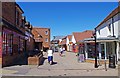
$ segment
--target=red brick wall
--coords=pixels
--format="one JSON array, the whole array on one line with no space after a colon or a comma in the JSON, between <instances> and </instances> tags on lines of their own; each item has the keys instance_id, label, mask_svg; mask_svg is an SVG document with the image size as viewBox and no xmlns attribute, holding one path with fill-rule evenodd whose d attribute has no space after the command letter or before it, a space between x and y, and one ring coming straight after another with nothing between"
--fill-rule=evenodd
<instances>
[{"instance_id":1,"label":"red brick wall","mask_svg":"<svg viewBox=\"0 0 120 78\"><path fill-rule=\"evenodd\" d=\"M2 17L6 20L13 25L15 25L15 2L3 2L2 5Z\"/></svg>"},{"instance_id":2,"label":"red brick wall","mask_svg":"<svg viewBox=\"0 0 120 78\"><path fill-rule=\"evenodd\" d=\"M19 25L16 24L17 27L23 32L25 32L25 28L21 27L22 25L22 12L18 9L17 5L15 9L17 9L15 10L19 12Z\"/></svg>"},{"instance_id":3,"label":"red brick wall","mask_svg":"<svg viewBox=\"0 0 120 78\"><path fill-rule=\"evenodd\" d=\"M14 2L3 2L2 5L2 18L6 20L6 21L14 26L16 26L16 20L15 22L16 18L16 3ZM13 37L13 56L6 55L5 57L1 57L4 59L2 59L3 65L7 65L15 61L13 60L17 58L21 58L22 57L17 57L23 54L21 53L22 54L18 54L18 47L19 43L18 45L19 41L19 36L15 36L16 34L20 34L23 35L20 33L17 32L19 31L15 30L10 29L15 32L17 33L15 34L14 32ZM22 21L22 12L18 13L20 14L19 17L19 25L21 25L16 27L19 27L17 28L23 31L24 33L25 29L20 27L21 26L22 22L21 19Z\"/></svg>"},{"instance_id":4,"label":"red brick wall","mask_svg":"<svg viewBox=\"0 0 120 78\"><path fill-rule=\"evenodd\" d=\"M35 50L34 49L34 39L32 38L30 38L30 42L28 38L27 43L27 51Z\"/></svg>"},{"instance_id":5,"label":"red brick wall","mask_svg":"<svg viewBox=\"0 0 120 78\"><path fill-rule=\"evenodd\" d=\"M14 2L2 2L2 15L3 19L8 20L6 21L13 25L18 27L21 31L25 32L25 29L20 27L22 24L22 12L17 9L19 8L16 8L16 3ZM16 11L20 12L19 13L19 25L16 25L16 20L15 22L16 18Z\"/></svg>"},{"instance_id":6,"label":"red brick wall","mask_svg":"<svg viewBox=\"0 0 120 78\"><path fill-rule=\"evenodd\" d=\"M35 28L40 35L42 36L43 40L43 47L48 48L49 48L50 42L50 29L48 28ZM48 31L48 35L45 34L45 31ZM45 41L46 38L48 38L48 42Z\"/></svg>"}]
</instances>

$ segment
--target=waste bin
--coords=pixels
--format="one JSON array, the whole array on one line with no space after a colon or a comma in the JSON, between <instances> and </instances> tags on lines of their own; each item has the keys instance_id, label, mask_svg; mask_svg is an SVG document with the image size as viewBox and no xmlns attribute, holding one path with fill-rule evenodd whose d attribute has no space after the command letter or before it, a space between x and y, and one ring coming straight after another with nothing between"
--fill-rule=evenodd
<instances>
[{"instance_id":1,"label":"waste bin","mask_svg":"<svg viewBox=\"0 0 120 78\"><path fill-rule=\"evenodd\" d=\"M116 68L115 63L115 55L110 55L109 58L109 68Z\"/></svg>"}]
</instances>

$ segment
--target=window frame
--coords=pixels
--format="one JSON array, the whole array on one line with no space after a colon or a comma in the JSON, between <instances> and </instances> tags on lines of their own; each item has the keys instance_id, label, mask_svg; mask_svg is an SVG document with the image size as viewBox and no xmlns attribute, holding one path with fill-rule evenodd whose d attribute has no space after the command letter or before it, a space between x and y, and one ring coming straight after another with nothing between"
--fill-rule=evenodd
<instances>
[{"instance_id":1,"label":"window frame","mask_svg":"<svg viewBox=\"0 0 120 78\"><path fill-rule=\"evenodd\" d=\"M45 38L45 42L48 42L48 38Z\"/></svg>"},{"instance_id":2,"label":"window frame","mask_svg":"<svg viewBox=\"0 0 120 78\"><path fill-rule=\"evenodd\" d=\"M45 35L48 35L48 31L45 31Z\"/></svg>"}]
</instances>

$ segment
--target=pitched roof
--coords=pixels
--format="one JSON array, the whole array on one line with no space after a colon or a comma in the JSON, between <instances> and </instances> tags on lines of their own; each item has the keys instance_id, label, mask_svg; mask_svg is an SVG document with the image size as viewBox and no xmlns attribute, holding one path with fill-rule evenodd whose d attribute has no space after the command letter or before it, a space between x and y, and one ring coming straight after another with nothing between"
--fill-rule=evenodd
<instances>
[{"instance_id":1,"label":"pitched roof","mask_svg":"<svg viewBox=\"0 0 120 78\"><path fill-rule=\"evenodd\" d=\"M72 35L69 35L67 36L69 40L72 38Z\"/></svg>"},{"instance_id":2,"label":"pitched roof","mask_svg":"<svg viewBox=\"0 0 120 78\"><path fill-rule=\"evenodd\" d=\"M100 24L95 28L97 28L105 22L117 14L120 13L120 6L119 6L111 12Z\"/></svg>"},{"instance_id":3,"label":"pitched roof","mask_svg":"<svg viewBox=\"0 0 120 78\"><path fill-rule=\"evenodd\" d=\"M49 31L49 28L39 28L35 27L32 29L35 29L38 33L42 35L43 34L45 33L42 31L46 31L48 29Z\"/></svg>"},{"instance_id":4,"label":"pitched roof","mask_svg":"<svg viewBox=\"0 0 120 78\"><path fill-rule=\"evenodd\" d=\"M62 40L59 44L59 45L63 45L66 44L66 38Z\"/></svg>"},{"instance_id":5,"label":"pitched roof","mask_svg":"<svg viewBox=\"0 0 120 78\"><path fill-rule=\"evenodd\" d=\"M83 32L73 32L73 34L75 38L76 42L80 42L78 41L83 40L86 38L91 38L93 33L93 31L91 30L87 30Z\"/></svg>"},{"instance_id":6,"label":"pitched roof","mask_svg":"<svg viewBox=\"0 0 120 78\"><path fill-rule=\"evenodd\" d=\"M34 39L37 40L39 39L39 42L43 42L41 41L43 40L41 34L36 31L37 30L33 28L32 31L33 36L34 34Z\"/></svg>"},{"instance_id":7,"label":"pitched roof","mask_svg":"<svg viewBox=\"0 0 120 78\"><path fill-rule=\"evenodd\" d=\"M18 7L23 14L24 12L21 8L16 2L15 5L16 3L16 7Z\"/></svg>"},{"instance_id":8,"label":"pitched roof","mask_svg":"<svg viewBox=\"0 0 120 78\"><path fill-rule=\"evenodd\" d=\"M54 36L54 39L52 40L57 40L62 39L66 36Z\"/></svg>"}]
</instances>

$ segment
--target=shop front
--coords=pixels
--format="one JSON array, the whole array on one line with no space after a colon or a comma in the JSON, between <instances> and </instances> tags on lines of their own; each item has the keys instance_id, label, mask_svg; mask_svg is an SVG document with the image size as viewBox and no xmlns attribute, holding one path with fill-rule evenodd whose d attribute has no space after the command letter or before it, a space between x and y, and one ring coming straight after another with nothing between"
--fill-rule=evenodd
<instances>
[{"instance_id":1,"label":"shop front","mask_svg":"<svg viewBox=\"0 0 120 78\"><path fill-rule=\"evenodd\" d=\"M118 46L118 40L113 38L100 38L98 39L97 40L97 45L96 43L97 49L97 56L98 60L104 60L102 61L107 60L108 61L109 60L109 56L111 55L115 55L115 59L117 64L118 58L118 52L119 46L118 48L119 44ZM95 56L95 46L94 39L89 39L85 40L85 49L86 59L94 60Z\"/></svg>"},{"instance_id":2,"label":"shop front","mask_svg":"<svg viewBox=\"0 0 120 78\"><path fill-rule=\"evenodd\" d=\"M9 28L5 26L4 26L2 30L2 65L4 66L8 65L13 64L14 61L15 63L15 59L16 61L19 57L20 59L22 54L23 54L24 50L24 35L22 34L20 34L20 32Z\"/></svg>"}]
</instances>

